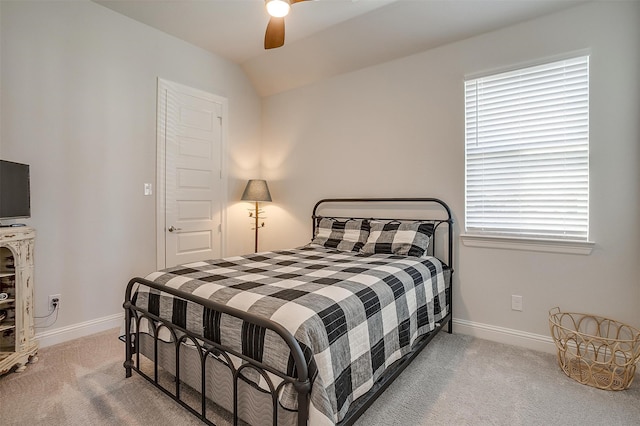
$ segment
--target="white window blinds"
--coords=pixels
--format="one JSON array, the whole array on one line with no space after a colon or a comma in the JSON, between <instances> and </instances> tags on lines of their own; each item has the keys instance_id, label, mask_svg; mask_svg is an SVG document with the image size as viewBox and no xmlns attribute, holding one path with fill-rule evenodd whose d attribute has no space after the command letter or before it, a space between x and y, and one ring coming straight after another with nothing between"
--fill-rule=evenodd
<instances>
[{"instance_id":1,"label":"white window blinds","mask_svg":"<svg viewBox=\"0 0 640 426\"><path fill-rule=\"evenodd\" d=\"M589 124L589 57L585 56L465 81L466 171L466 232L540 238L567 238L577 240L588 240Z\"/></svg>"}]
</instances>

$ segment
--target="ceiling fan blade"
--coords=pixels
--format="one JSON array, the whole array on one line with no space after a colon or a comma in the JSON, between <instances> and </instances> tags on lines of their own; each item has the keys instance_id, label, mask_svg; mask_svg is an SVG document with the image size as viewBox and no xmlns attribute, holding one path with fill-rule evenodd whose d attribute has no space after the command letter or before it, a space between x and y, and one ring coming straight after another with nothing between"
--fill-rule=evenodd
<instances>
[{"instance_id":1,"label":"ceiling fan blade","mask_svg":"<svg viewBox=\"0 0 640 426\"><path fill-rule=\"evenodd\" d=\"M292 5L298 2L306 1L308 0L290 0L290 4Z\"/></svg>"},{"instance_id":2,"label":"ceiling fan blade","mask_svg":"<svg viewBox=\"0 0 640 426\"><path fill-rule=\"evenodd\" d=\"M265 49L269 49L276 48L283 46L284 42L285 32L285 27L284 18L271 17L268 24L265 35L264 46Z\"/></svg>"}]
</instances>

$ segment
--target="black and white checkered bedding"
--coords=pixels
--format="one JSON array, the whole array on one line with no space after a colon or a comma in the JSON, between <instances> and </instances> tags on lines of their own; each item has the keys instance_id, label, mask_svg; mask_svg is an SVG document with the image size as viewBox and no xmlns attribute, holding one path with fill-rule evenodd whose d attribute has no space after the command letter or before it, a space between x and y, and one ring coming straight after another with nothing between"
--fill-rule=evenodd
<instances>
[{"instance_id":1,"label":"black and white checkered bedding","mask_svg":"<svg viewBox=\"0 0 640 426\"><path fill-rule=\"evenodd\" d=\"M373 255L313 247L263 253L192 263L149 274L147 279L271 319L285 327L297 339L307 358L312 385L309 425L334 424L343 418L352 402L370 389L386 368L409 351L416 338L432 330L448 313L445 267L438 259L382 254ZM199 305L141 286L136 296L136 305L205 337L289 374L293 374L292 363L287 346L275 332L244 323L237 318L211 311ZM297 405L296 393L286 386L279 399L284 408L295 410ZM261 379L257 376L251 379L258 383Z\"/></svg>"}]
</instances>

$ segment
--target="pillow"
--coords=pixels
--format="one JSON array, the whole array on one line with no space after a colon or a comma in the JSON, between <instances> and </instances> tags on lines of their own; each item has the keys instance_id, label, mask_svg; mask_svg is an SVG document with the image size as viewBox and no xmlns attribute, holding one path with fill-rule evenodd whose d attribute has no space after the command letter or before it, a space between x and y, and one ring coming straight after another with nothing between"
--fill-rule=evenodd
<instances>
[{"instance_id":1,"label":"pillow","mask_svg":"<svg viewBox=\"0 0 640 426\"><path fill-rule=\"evenodd\" d=\"M370 231L369 236L361 251L362 253L371 254L389 254L406 255L420 257L425 254L429 245L430 239L434 231L434 227L433 223L418 221L391 221L387 222L375 221L370 222Z\"/></svg>"},{"instance_id":2,"label":"pillow","mask_svg":"<svg viewBox=\"0 0 640 426\"><path fill-rule=\"evenodd\" d=\"M342 251L360 251L366 241L369 234L369 221L361 219L355 219L339 220L331 218L323 218L319 220L315 236L311 243L328 248L333 248Z\"/></svg>"}]
</instances>

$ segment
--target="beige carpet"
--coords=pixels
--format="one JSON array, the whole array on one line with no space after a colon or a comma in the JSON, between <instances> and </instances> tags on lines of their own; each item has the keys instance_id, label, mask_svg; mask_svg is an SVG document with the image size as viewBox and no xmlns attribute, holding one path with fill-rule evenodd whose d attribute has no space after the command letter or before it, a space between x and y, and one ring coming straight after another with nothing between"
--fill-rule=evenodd
<instances>
[{"instance_id":1,"label":"beige carpet","mask_svg":"<svg viewBox=\"0 0 640 426\"><path fill-rule=\"evenodd\" d=\"M0 379L0 425L7 425L201 425L200 421L171 400L137 374L127 380L122 365L124 358L124 344L117 339L119 328L85 338L41 349L37 363L28 365L24 372L8 374Z\"/></svg>"},{"instance_id":2,"label":"beige carpet","mask_svg":"<svg viewBox=\"0 0 640 426\"><path fill-rule=\"evenodd\" d=\"M411 425L640 425L640 381L637 377L629 390L618 392L603 391L579 384L565 376L557 366L554 356L458 335L440 333L429 346L364 415L358 422L357 426ZM41 349L38 361L22 373L11 373L0 378L0 425L199 425L200 421L134 373L133 378L125 379L122 364L124 357L123 343L117 340L117 329L83 339ZM216 423L226 426L228 418L222 418Z\"/></svg>"}]
</instances>

